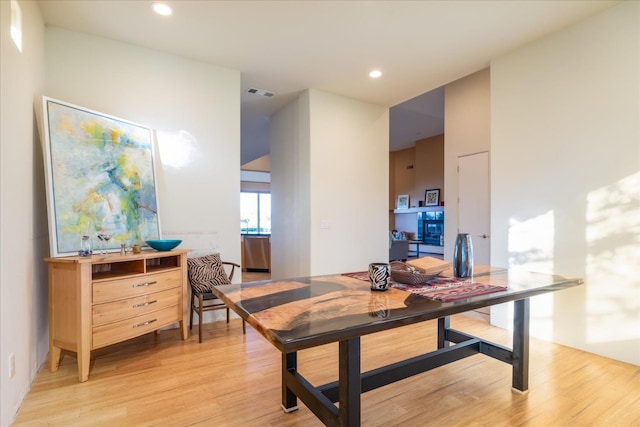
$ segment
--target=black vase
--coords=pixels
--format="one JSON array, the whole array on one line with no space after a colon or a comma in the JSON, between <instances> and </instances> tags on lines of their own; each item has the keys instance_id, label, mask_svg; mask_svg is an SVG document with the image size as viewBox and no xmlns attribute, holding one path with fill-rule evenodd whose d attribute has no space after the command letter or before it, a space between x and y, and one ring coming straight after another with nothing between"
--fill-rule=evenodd
<instances>
[{"instance_id":1,"label":"black vase","mask_svg":"<svg viewBox=\"0 0 640 427\"><path fill-rule=\"evenodd\" d=\"M457 278L471 278L473 275L473 250L471 236L465 232L457 235L454 249L453 262L453 266L454 276Z\"/></svg>"}]
</instances>

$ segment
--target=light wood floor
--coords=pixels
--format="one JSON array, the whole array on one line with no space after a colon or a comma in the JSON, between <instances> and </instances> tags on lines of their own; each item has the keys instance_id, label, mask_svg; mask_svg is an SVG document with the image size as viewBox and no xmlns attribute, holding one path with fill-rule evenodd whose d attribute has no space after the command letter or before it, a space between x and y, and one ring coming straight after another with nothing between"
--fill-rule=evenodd
<instances>
[{"instance_id":1,"label":"light wood floor","mask_svg":"<svg viewBox=\"0 0 640 427\"><path fill-rule=\"evenodd\" d=\"M204 343L198 344L197 333L182 342L177 329L153 333L93 352L89 382L78 383L75 354L66 354L57 373L50 373L45 366L38 374L17 416L14 426L33 425L65 426L90 425L133 426L317 426L322 425L302 403L298 412L285 415L280 408L280 353L250 326L244 336L238 318L230 323L216 322L205 325ZM364 394L362 398L362 426L588 426L640 426L640 368L558 345L531 339L530 393L522 395L511 392L511 367L485 356L477 355ZM362 369L367 370L435 348L435 322L427 322L362 337ZM316 385L335 380L337 373L337 343L299 352L299 371ZM452 317L453 326L510 347L510 333L475 319L461 315Z\"/></svg>"},{"instance_id":2,"label":"light wood floor","mask_svg":"<svg viewBox=\"0 0 640 427\"><path fill-rule=\"evenodd\" d=\"M253 271L249 272L243 271L242 274L242 281L245 282L259 281L266 280L270 280L271 276L270 272L263 272L257 271L259 272Z\"/></svg>"}]
</instances>

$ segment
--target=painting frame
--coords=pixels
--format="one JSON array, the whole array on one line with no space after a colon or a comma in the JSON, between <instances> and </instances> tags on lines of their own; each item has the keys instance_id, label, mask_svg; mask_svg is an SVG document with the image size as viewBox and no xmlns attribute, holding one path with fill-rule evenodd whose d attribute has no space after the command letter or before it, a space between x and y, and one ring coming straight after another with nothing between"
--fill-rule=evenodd
<instances>
[{"instance_id":1,"label":"painting frame","mask_svg":"<svg viewBox=\"0 0 640 427\"><path fill-rule=\"evenodd\" d=\"M425 197L424 206L438 206L439 204L440 189L430 189L425 191Z\"/></svg>"},{"instance_id":2,"label":"painting frame","mask_svg":"<svg viewBox=\"0 0 640 427\"><path fill-rule=\"evenodd\" d=\"M408 209L409 205L409 195L407 194L402 194L404 195L399 195L397 201L397 209Z\"/></svg>"},{"instance_id":3,"label":"painting frame","mask_svg":"<svg viewBox=\"0 0 640 427\"><path fill-rule=\"evenodd\" d=\"M82 236L89 236L94 253L120 250L121 244L146 246L145 241L161 237L155 164L155 134L150 127L49 97L43 96L43 131L45 139L45 177L49 231L50 257L77 256ZM98 234L107 234L113 237L106 241L98 239Z\"/></svg>"}]
</instances>

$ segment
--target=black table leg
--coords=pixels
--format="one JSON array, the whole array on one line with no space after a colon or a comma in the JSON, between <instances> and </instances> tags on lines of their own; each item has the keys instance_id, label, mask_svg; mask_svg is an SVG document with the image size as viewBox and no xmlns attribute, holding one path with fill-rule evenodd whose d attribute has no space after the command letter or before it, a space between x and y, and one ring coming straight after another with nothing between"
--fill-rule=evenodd
<instances>
[{"instance_id":1,"label":"black table leg","mask_svg":"<svg viewBox=\"0 0 640 427\"><path fill-rule=\"evenodd\" d=\"M282 354L282 409L287 413L289 413L297 410L297 397L286 385L286 381L285 374L289 371L297 371L297 351L292 353Z\"/></svg>"},{"instance_id":2,"label":"black table leg","mask_svg":"<svg viewBox=\"0 0 640 427\"><path fill-rule=\"evenodd\" d=\"M529 299L526 299L514 301L513 345L512 380L512 386L513 390L523 393L528 391L529 357L529 322L530 318Z\"/></svg>"},{"instance_id":3,"label":"black table leg","mask_svg":"<svg viewBox=\"0 0 640 427\"><path fill-rule=\"evenodd\" d=\"M438 319L438 327L437 332L438 330L438 340L437 344L439 349L444 348L449 346L449 342L446 338L446 330L450 329L450 316L446 316Z\"/></svg>"},{"instance_id":4,"label":"black table leg","mask_svg":"<svg viewBox=\"0 0 640 427\"><path fill-rule=\"evenodd\" d=\"M361 364L360 337L339 342L339 414L340 424L344 426L360 426L361 418Z\"/></svg>"}]
</instances>

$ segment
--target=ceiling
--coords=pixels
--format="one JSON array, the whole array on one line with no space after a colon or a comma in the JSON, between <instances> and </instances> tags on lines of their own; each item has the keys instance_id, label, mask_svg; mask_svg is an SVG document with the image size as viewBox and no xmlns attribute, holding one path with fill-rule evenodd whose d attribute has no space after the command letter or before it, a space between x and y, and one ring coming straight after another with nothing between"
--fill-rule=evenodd
<instances>
[{"instance_id":1,"label":"ceiling","mask_svg":"<svg viewBox=\"0 0 640 427\"><path fill-rule=\"evenodd\" d=\"M373 1L240 1L201 1L179 0L164 1L173 8L173 16L163 17L151 12L152 1L137 0L119 1L76 1L40 0L39 4L46 24L159 50L240 71L242 87L241 104L241 158L243 164L269 152L269 116L293 100L304 89L313 88L392 108L390 112L390 150L409 148L417 140L442 133L444 125L444 85L488 66L491 59L614 5L620 1L574 0L543 0ZM275 92L271 98L246 93L249 87ZM380 79L370 79L367 74L376 67L384 73Z\"/></svg>"}]
</instances>

